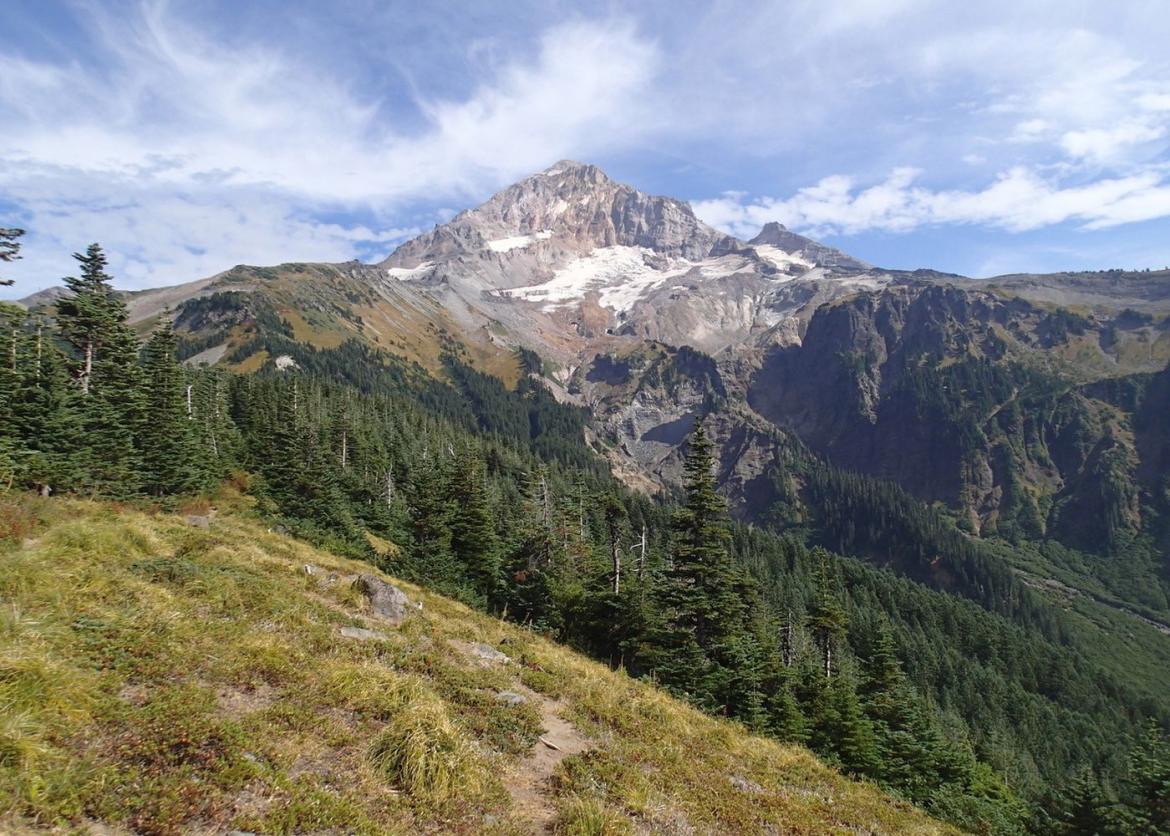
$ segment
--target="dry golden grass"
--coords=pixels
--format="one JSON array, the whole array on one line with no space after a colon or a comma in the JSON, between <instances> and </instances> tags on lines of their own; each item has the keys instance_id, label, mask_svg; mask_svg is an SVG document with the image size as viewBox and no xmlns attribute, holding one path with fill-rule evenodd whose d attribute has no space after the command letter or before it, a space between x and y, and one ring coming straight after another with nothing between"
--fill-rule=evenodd
<instances>
[{"instance_id":1,"label":"dry golden grass","mask_svg":"<svg viewBox=\"0 0 1170 836\"><path fill-rule=\"evenodd\" d=\"M85 501L0 497L0 598L0 831L57 828L79 832L105 827L148 833L243 830L261 833L530 832L536 823L571 835L643 832L936 833L949 830L874 788L842 778L805 751L749 736L741 727L707 717L646 686L522 630L405 583L398 585L425 608L396 629L371 617L350 579L371 566L339 558L266 530L239 501L220 496L218 516L208 531L187 527L181 518ZM551 819L538 823L513 806L504 781L531 768L531 750L542 730L536 702L555 707L589 740L591 749L563 759L541 783ZM477 641L502 650L513 661L484 668L466 650ZM343 637L342 627L362 627L385 636L360 640ZM530 700L517 706L497 698L500 690L522 690Z\"/></svg>"}]
</instances>

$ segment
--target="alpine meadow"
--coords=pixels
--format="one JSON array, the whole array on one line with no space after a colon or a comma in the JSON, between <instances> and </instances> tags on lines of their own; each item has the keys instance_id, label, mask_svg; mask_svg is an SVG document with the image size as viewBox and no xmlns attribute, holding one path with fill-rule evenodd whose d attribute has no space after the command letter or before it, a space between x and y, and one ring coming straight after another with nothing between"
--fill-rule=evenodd
<instances>
[{"instance_id":1,"label":"alpine meadow","mask_svg":"<svg viewBox=\"0 0 1170 836\"><path fill-rule=\"evenodd\" d=\"M646 834L913 833L1170 834L1170 174L1169 16L1153 6L1073 15L1042 0L952 14L945 3L770 3L596 10L535 4L255 4L37 4L20 0L0 15L0 114L0 361L0 831L104 834Z\"/></svg>"}]
</instances>

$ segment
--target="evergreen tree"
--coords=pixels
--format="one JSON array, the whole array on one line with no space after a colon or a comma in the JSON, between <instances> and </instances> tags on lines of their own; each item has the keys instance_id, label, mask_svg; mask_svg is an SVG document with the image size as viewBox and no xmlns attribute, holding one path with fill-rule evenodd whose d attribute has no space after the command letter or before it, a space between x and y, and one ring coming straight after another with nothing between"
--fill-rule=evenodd
<instances>
[{"instance_id":1,"label":"evergreen tree","mask_svg":"<svg viewBox=\"0 0 1170 836\"><path fill-rule=\"evenodd\" d=\"M769 660L769 668L771 675L765 678L764 691L766 695L764 705L767 716L767 731L773 736L785 742L794 743L806 743L809 732L805 715L794 693L791 669L783 667L778 656L772 656Z\"/></svg>"},{"instance_id":2,"label":"evergreen tree","mask_svg":"<svg viewBox=\"0 0 1170 836\"><path fill-rule=\"evenodd\" d=\"M826 678L831 678L838 665L836 657L846 628L847 616L832 585L830 577L830 563L828 554L819 549L818 554L819 559L815 599L809 612L809 626L821 650L824 674Z\"/></svg>"},{"instance_id":3,"label":"evergreen tree","mask_svg":"<svg viewBox=\"0 0 1170 836\"><path fill-rule=\"evenodd\" d=\"M1156 724L1150 723L1140 743L1131 756L1127 779L1125 803L1129 813L1128 820L1134 831L1159 836L1170 833L1170 743Z\"/></svg>"},{"instance_id":4,"label":"evergreen tree","mask_svg":"<svg viewBox=\"0 0 1170 836\"><path fill-rule=\"evenodd\" d=\"M145 392L145 412L139 440L143 469L142 485L146 491L157 496L185 492L195 489L202 481L201 465L195 429L193 405L188 406L188 393L183 372L175 358L176 342L170 321L164 321L147 343L143 352Z\"/></svg>"},{"instance_id":5,"label":"evergreen tree","mask_svg":"<svg viewBox=\"0 0 1170 836\"><path fill-rule=\"evenodd\" d=\"M193 380L188 381L189 393L194 414L195 432L198 442L198 457L209 476L222 478L228 475L231 469L240 465L242 439L238 428L232 418L230 407L230 386L227 373L217 369L209 369L196 374Z\"/></svg>"},{"instance_id":6,"label":"evergreen tree","mask_svg":"<svg viewBox=\"0 0 1170 836\"><path fill-rule=\"evenodd\" d=\"M85 254L74 253L73 257L81 264L80 277L65 277L64 282L69 294L57 301L57 319L60 333L73 349L74 359L74 374L83 394L89 395L93 381L94 367L107 345L118 339L120 326L124 326L126 321L125 307L112 288L112 278L106 272L107 260L99 244L95 243L88 247Z\"/></svg>"},{"instance_id":7,"label":"evergreen tree","mask_svg":"<svg viewBox=\"0 0 1170 836\"><path fill-rule=\"evenodd\" d=\"M485 484L486 476L482 463L470 445L466 445L456 458L451 483L451 496L454 511L451 520L451 551L482 602L496 602L500 571L499 545Z\"/></svg>"},{"instance_id":8,"label":"evergreen tree","mask_svg":"<svg viewBox=\"0 0 1170 836\"><path fill-rule=\"evenodd\" d=\"M755 655L745 628L745 579L729 553L731 541L726 505L716 489L712 443L698 420L689 442L684 467L686 500L672 522L671 561L659 590L660 619L656 629L660 631L648 656L657 676L670 687L687 694L701 704L724 711L734 711L731 703L741 700L754 706L759 702L749 694L731 695L735 674L732 667Z\"/></svg>"},{"instance_id":9,"label":"evergreen tree","mask_svg":"<svg viewBox=\"0 0 1170 836\"><path fill-rule=\"evenodd\" d=\"M137 489L140 464L134 440L142 421L142 396L137 341L128 326L125 304L112 288L105 255L98 244L92 244L84 254L73 254L81 266L81 276L64 279L70 294L57 301L57 321L59 330L72 350L73 375L84 398L80 406L82 429L78 457L81 486L94 491L116 496L132 495Z\"/></svg>"},{"instance_id":10,"label":"evergreen tree","mask_svg":"<svg viewBox=\"0 0 1170 836\"><path fill-rule=\"evenodd\" d=\"M826 679L822 670L809 666L803 672L803 703L807 711L810 729L808 743L813 750L838 762L846 770L856 775L872 776L878 764L878 756L872 727L861 706L852 676L844 668L838 668L835 676Z\"/></svg>"},{"instance_id":11,"label":"evergreen tree","mask_svg":"<svg viewBox=\"0 0 1170 836\"><path fill-rule=\"evenodd\" d=\"M76 457L80 442L80 425L76 391L71 387L59 354L42 324L36 321L31 328L22 327L23 311L15 311L5 322L5 331L11 341L4 354L10 362L0 364L0 446L7 454L5 476L0 475L0 485L13 481L34 487L45 493L75 487L78 480Z\"/></svg>"},{"instance_id":12,"label":"evergreen tree","mask_svg":"<svg viewBox=\"0 0 1170 836\"><path fill-rule=\"evenodd\" d=\"M414 571L449 593L457 594L466 588L466 576L456 561L452 549L452 524L454 512L446 482L446 476L440 462L425 450L411 475L408 503L410 512L411 542L410 555Z\"/></svg>"},{"instance_id":13,"label":"evergreen tree","mask_svg":"<svg viewBox=\"0 0 1170 836\"><path fill-rule=\"evenodd\" d=\"M1121 836L1126 833L1154 833L1154 831L1136 829L1137 821L1127 821L1124 811L1117 808L1104 794L1099 778L1086 768L1061 794L1055 804L1056 809L1043 826L1045 830L1057 836Z\"/></svg>"},{"instance_id":14,"label":"evergreen tree","mask_svg":"<svg viewBox=\"0 0 1170 836\"><path fill-rule=\"evenodd\" d=\"M957 780L962 777L943 754L947 748L940 735L922 711L908 685L895 652L895 643L887 626L883 625L878 631L860 690L866 714L873 724L880 764L875 777L905 793L918 803L925 801L933 787L942 781Z\"/></svg>"},{"instance_id":15,"label":"evergreen tree","mask_svg":"<svg viewBox=\"0 0 1170 836\"><path fill-rule=\"evenodd\" d=\"M553 564L554 545L552 515L552 501L548 470L542 463L523 474L521 506L515 533L510 544L506 573L505 608L523 623L544 625L549 603L549 574Z\"/></svg>"}]
</instances>

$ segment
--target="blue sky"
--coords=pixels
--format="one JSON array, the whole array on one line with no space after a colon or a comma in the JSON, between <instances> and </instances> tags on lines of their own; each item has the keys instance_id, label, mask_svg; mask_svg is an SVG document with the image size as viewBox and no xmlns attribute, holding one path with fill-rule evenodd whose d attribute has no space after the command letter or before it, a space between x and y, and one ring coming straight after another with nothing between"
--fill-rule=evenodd
<instances>
[{"instance_id":1,"label":"blue sky","mask_svg":"<svg viewBox=\"0 0 1170 836\"><path fill-rule=\"evenodd\" d=\"M749 3L394 2L128 2L5 0L0 18L0 224L28 227L23 261L5 268L15 297L55 283L73 268L68 254L97 239L108 248L119 286L134 288L191 281L240 263L382 258L403 240L561 157L589 161L644 190L684 198L710 223L747 238L772 219L883 266L928 267L968 274L1170 265L1170 6L1163 0L1102 2L867 0Z\"/></svg>"}]
</instances>

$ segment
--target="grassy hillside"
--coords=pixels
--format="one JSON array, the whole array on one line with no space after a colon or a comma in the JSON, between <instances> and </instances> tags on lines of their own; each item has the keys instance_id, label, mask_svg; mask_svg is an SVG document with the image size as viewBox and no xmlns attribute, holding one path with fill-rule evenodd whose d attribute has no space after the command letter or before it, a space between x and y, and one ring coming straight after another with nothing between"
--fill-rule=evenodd
<instances>
[{"instance_id":1,"label":"grassy hillside","mask_svg":"<svg viewBox=\"0 0 1170 836\"><path fill-rule=\"evenodd\" d=\"M317 349L334 349L350 339L376 351L414 363L437 375L443 372L442 356L458 345L470 362L512 384L521 374L512 349L483 330L464 326L435 301L396 281L387 282L381 271L349 265L285 264L272 267L238 266L213 278L179 287L143 291L127 295L130 321L142 337L158 326L167 307L173 310L177 331L185 345L184 357L194 364L220 365L246 374L261 369L271 354L270 341L283 339Z\"/></svg>"},{"instance_id":2,"label":"grassy hillside","mask_svg":"<svg viewBox=\"0 0 1170 836\"><path fill-rule=\"evenodd\" d=\"M416 607L399 628L378 617L353 582L371 566L338 558L266 529L237 498L209 521L76 500L0 499L0 829L9 832L56 826L84 832L478 832L496 833L757 832L950 832L907 805L829 770L804 750L749 736L737 725L708 718L650 688L515 627L395 580Z\"/></svg>"}]
</instances>

